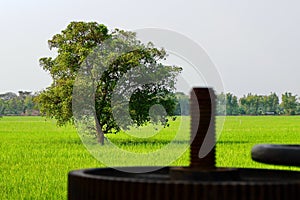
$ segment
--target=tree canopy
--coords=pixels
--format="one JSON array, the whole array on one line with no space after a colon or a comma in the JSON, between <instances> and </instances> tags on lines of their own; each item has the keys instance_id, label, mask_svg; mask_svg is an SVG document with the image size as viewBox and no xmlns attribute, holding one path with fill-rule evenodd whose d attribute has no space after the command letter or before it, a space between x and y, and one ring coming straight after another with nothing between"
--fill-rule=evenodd
<instances>
[{"instance_id":1,"label":"tree canopy","mask_svg":"<svg viewBox=\"0 0 300 200\"><path fill-rule=\"evenodd\" d=\"M176 77L182 70L180 67L172 66L166 66L160 63L167 56L165 50L156 48L150 43L144 44L136 38L135 33L116 29L110 32L105 25L94 22L72 22L60 33L55 35L48 42L50 49L57 49L57 57L46 57L40 59L40 66L50 74L53 80L52 85L40 93L37 99L42 114L56 119L58 124L62 125L69 122L73 122L74 118L72 110L72 103L82 101L87 95L91 95L92 102L81 102L95 107L94 116L97 132L98 142L103 143L105 133L115 133L121 130L121 128L128 128L134 124L139 125L143 125L152 120L165 124L167 124L166 115L173 115L176 104L174 93ZM165 114L158 119L150 116L149 109L158 104L164 107ZM126 101L129 102L129 114L132 120L122 120L122 113L126 112ZM114 119L114 113L119 113L120 119L118 124ZM77 94L75 100L73 94L75 85L83 90L76 90ZM78 79L78 73L89 78ZM87 93L87 88L92 88L93 93ZM81 109L88 108L83 106Z\"/></svg>"}]
</instances>

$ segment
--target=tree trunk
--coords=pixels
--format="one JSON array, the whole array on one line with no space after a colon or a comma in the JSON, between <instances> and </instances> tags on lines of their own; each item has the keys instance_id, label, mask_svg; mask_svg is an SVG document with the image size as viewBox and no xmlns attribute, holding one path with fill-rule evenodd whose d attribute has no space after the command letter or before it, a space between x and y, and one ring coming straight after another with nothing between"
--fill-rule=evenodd
<instances>
[{"instance_id":1,"label":"tree trunk","mask_svg":"<svg viewBox=\"0 0 300 200\"><path fill-rule=\"evenodd\" d=\"M95 116L96 131L97 136L97 140L99 144L104 145L104 134L98 121L97 117Z\"/></svg>"}]
</instances>

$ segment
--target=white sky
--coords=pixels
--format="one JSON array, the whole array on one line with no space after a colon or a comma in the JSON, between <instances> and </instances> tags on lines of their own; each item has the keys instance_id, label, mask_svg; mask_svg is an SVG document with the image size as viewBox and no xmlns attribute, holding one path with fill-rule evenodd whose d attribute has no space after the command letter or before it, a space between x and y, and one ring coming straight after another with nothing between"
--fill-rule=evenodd
<instances>
[{"instance_id":1,"label":"white sky","mask_svg":"<svg viewBox=\"0 0 300 200\"><path fill-rule=\"evenodd\" d=\"M20 90L37 91L45 88L51 84L51 78L39 67L38 58L53 55L48 48L47 40L63 29L72 21L95 21L107 25L110 29L117 28L128 30L153 27L169 29L180 33L190 38L204 48L220 72L226 90L240 96L249 92L260 94L268 94L272 92L283 93L287 90L300 95L299 75L300 69L300 1L294 0L279 1L275 0L218 0L195 1L184 0L127 0L96 0L50 0L46 1L36 0L19 1L15 0L6 1L0 0L0 72L1 76L0 83L0 93L11 91L16 92Z\"/></svg>"}]
</instances>

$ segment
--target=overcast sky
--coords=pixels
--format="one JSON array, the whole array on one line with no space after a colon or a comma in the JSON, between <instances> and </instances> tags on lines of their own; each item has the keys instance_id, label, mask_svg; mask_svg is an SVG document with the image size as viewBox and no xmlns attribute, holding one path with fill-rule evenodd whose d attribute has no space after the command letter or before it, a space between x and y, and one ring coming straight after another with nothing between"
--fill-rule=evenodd
<instances>
[{"instance_id":1,"label":"overcast sky","mask_svg":"<svg viewBox=\"0 0 300 200\"><path fill-rule=\"evenodd\" d=\"M197 0L192 1L186 0L130 0L96 0L86 0L82 1L76 0L51 0L47 1L29 0L23 1L12 0L8 1L0 0L0 18L1 22L0 53L1 66L0 93L11 91L16 92L20 90L33 91L42 90L51 84L50 76L39 67L38 58L53 55L48 48L47 40L62 30L72 21L95 21L107 25L110 29L117 28L132 30L151 27L168 29L183 34L199 44L207 53L221 75L225 89L239 96L250 92L260 94L279 93L290 91L300 95L299 75L300 69L300 1L252 0L231 0L217 1L209 0L205 1Z\"/></svg>"}]
</instances>

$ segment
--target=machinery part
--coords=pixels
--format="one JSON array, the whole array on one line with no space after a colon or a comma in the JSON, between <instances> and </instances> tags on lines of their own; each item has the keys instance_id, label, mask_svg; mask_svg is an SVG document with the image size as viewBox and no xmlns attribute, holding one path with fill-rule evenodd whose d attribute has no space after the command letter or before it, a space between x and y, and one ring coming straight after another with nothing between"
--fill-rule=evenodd
<instances>
[{"instance_id":1,"label":"machinery part","mask_svg":"<svg viewBox=\"0 0 300 200\"><path fill-rule=\"evenodd\" d=\"M74 171L69 173L68 181L68 198L71 200L80 200L84 199L95 200L118 200L122 199L127 200L166 200L170 199L175 200L196 200L200 199L211 200L271 200L296 200L300 199L300 172L276 170L256 169L236 169L234 172L234 177L229 176L221 172L201 171L202 175L210 176L214 176L215 180L207 180L204 176L202 180L181 180L183 179L172 180L170 174L170 167L165 167L153 172L137 174L121 172L129 170L119 169L104 168L81 170ZM136 170L139 171L146 171L144 170Z\"/></svg>"},{"instance_id":2,"label":"machinery part","mask_svg":"<svg viewBox=\"0 0 300 200\"><path fill-rule=\"evenodd\" d=\"M107 168L80 170L70 172L68 176L68 196L69 200L80 200L85 199L94 200L98 199L103 200L117 200L121 199L132 200L160 200L164 199L181 200L194 200L198 199L213 200L279 200L296 200L300 199L300 172L292 171L257 169L249 169L215 168L215 126L214 122L215 98L212 88L194 88L191 94L191 140L190 167L145 167L132 167L115 169ZM147 173L126 173L123 171L150 171ZM252 156L256 156L256 152L261 150L258 145L252 152ZM297 160L299 156L293 159Z\"/></svg>"},{"instance_id":3,"label":"machinery part","mask_svg":"<svg viewBox=\"0 0 300 200\"><path fill-rule=\"evenodd\" d=\"M255 145L252 149L251 153L252 159L258 162L260 162L270 164L280 165L293 166L300 166L300 145L292 145L262 144L258 144L260 145Z\"/></svg>"}]
</instances>

